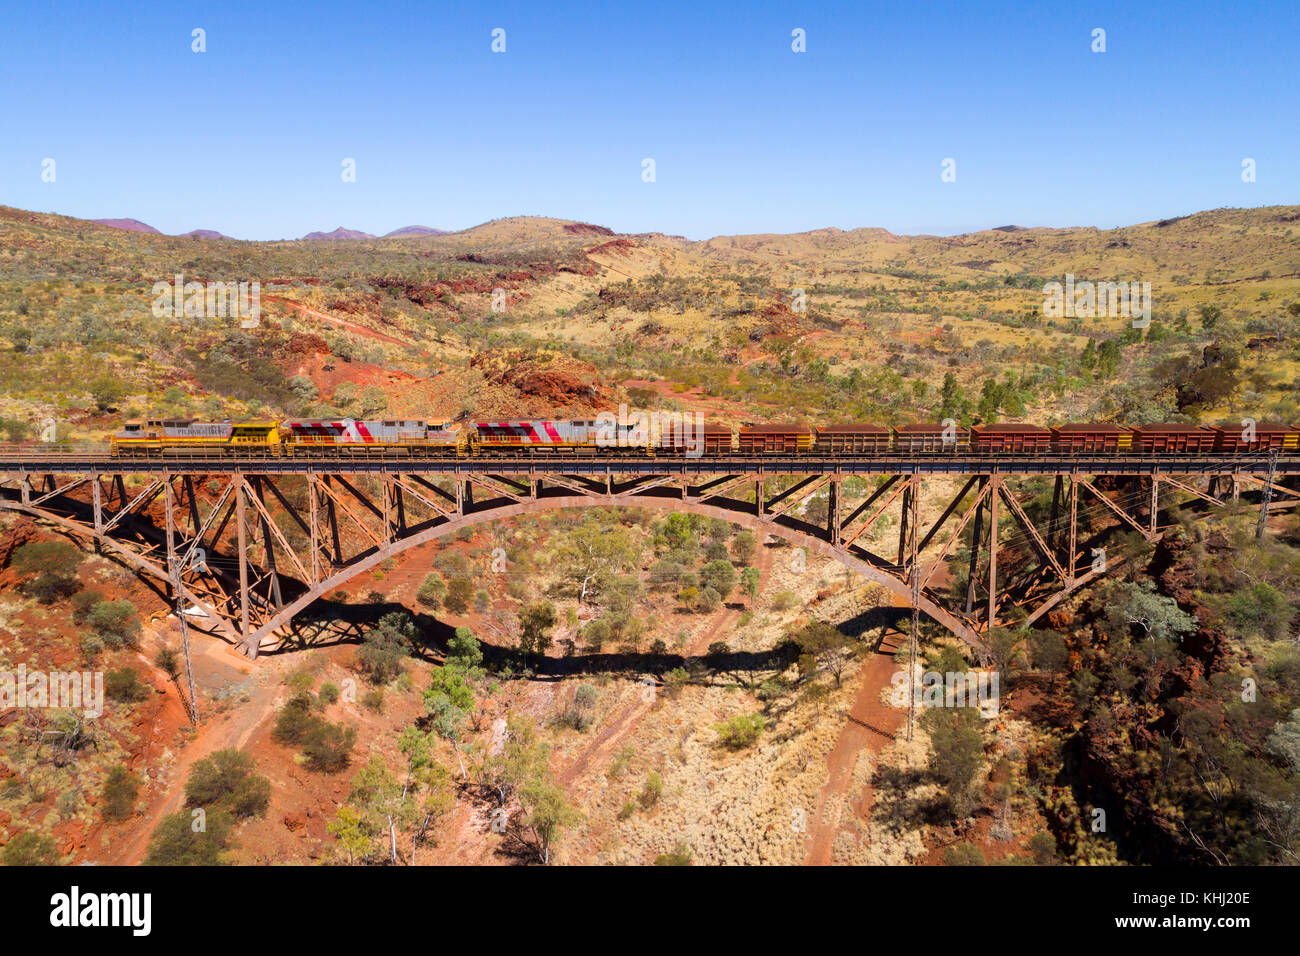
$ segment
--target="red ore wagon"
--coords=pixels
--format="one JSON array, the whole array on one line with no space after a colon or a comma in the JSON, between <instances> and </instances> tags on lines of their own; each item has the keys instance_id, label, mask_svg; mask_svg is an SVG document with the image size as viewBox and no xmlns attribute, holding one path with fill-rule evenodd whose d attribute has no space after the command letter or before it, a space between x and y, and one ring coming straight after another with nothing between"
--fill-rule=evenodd
<instances>
[{"instance_id":1,"label":"red ore wagon","mask_svg":"<svg viewBox=\"0 0 1300 956\"><path fill-rule=\"evenodd\" d=\"M1162 453L1199 453L1212 451L1218 438L1218 431L1208 426L1184 424L1149 424L1132 428L1134 448L1141 453L1157 454Z\"/></svg>"},{"instance_id":2,"label":"red ore wagon","mask_svg":"<svg viewBox=\"0 0 1300 956\"><path fill-rule=\"evenodd\" d=\"M888 453L890 446L890 431L885 427L867 424L837 424L816 427L816 447L819 454L841 455L856 454L879 454Z\"/></svg>"},{"instance_id":3,"label":"red ore wagon","mask_svg":"<svg viewBox=\"0 0 1300 956\"><path fill-rule=\"evenodd\" d=\"M1226 426L1215 429L1217 436L1215 446L1216 451L1230 453L1258 453L1276 449L1280 451L1293 451L1300 450L1300 428L1286 425L1270 423L1255 423L1252 425Z\"/></svg>"},{"instance_id":4,"label":"red ore wagon","mask_svg":"<svg viewBox=\"0 0 1300 956\"><path fill-rule=\"evenodd\" d=\"M690 416L684 416L687 420L670 420L661 427L658 446L659 452L671 455L694 455L703 456L728 455L732 450L732 431L730 426L697 423L690 420Z\"/></svg>"},{"instance_id":5,"label":"red ore wagon","mask_svg":"<svg viewBox=\"0 0 1300 956\"><path fill-rule=\"evenodd\" d=\"M1007 423L972 426L972 449L977 453L1045 453L1051 451L1052 433L1048 429L1040 426L1016 423Z\"/></svg>"},{"instance_id":6,"label":"red ore wagon","mask_svg":"<svg viewBox=\"0 0 1300 956\"><path fill-rule=\"evenodd\" d=\"M1074 423L1053 427L1051 431L1056 450L1062 454L1077 453L1115 453L1132 450L1132 433L1130 429L1110 423L1101 422L1084 424Z\"/></svg>"},{"instance_id":7,"label":"red ore wagon","mask_svg":"<svg viewBox=\"0 0 1300 956\"><path fill-rule=\"evenodd\" d=\"M945 426L941 423L918 423L893 427L895 453L905 455L944 452L955 453L959 450L965 450L969 447L970 429L954 425L947 436L950 440L945 441Z\"/></svg>"},{"instance_id":8,"label":"red ore wagon","mask_svg":"<svg viewBox=\"0 0 1300 956\"><path fill-rule=\"evenodd\" d=\"M739 454L744 455L792 455L811 451L813 443L813 431L805 425L769 424L742 426L739 432Z\"/></svg>"}]
</instances>

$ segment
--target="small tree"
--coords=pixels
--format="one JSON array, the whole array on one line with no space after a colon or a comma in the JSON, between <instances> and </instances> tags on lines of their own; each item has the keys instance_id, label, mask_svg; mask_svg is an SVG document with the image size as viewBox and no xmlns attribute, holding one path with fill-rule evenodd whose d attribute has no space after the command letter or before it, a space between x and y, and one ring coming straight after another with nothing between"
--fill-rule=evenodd
<instances>
[{"instance_id":1,"label":"small tree","mask_svg":"<svg viewBox=\"0 0 1300 956\"><path fill-rule=\"evenodd\" d=\"M525 813L525 823L532 830L539 860L544 865L549 863L552 846L558 841L563 829L577 823L581 818L579 811L570 804L564 791L558 786L544 779L534 779L527 782L520 790L520 801Z\"/></svg>"},{"instance_id":2,"label":"small tree","mask_svg":"<svg viewBox=\"0 0 1300 956\"><path fill-rule=\"evenodd\" d=\"M126 388L121 377L115 374L105 373L90 379L89 390L98 410L103 411L111 410L126 394Z\"/></svg>"},{"instance_id":3,"label":"small tree","mask_svg":"<svg viewBox=\"0 0 1300 956\"><path fill-rule=\"evenodd\" d=\"M717 560L704 565L700 572L700 579L702 588L711 588L718 594L721 599L725 599L735 587L737 580L737 576L734 566L727 560Z\"/></svg>"},{"instance_id":4,"label":"small tree","mask_svg":"<svg viewBox=\"0 0 1300 956\"><path fill-rule=\"evenodd\" d=\"M976 796L975 787L976 775L982 763L983 745L979 711L974 708L933 708L925 711L922 717L923 725L930 736L931 756L930 771L943 785L956 818L965 818L974 808Z\"/></svg>"},{"instance_id":5,"label":"small tree","mask_svg":"<svg viewBox=\"0 0 1300 956\"><path fill-rule=\"evenodd\" d=\"M326 831L336 838L346 851L349 863L354 863L358 855L364 859L373 843L373 835L363 814L355 807L345 804L337 810L334 818L326 824Z\"/></svg>"},{"instance_id":6,"label":"small tree","mask_svg":"<svg viewBox=\"0 0 1300 956\"><path fill-rule=\"evenodd\" d=\"M755 607L760 579L760 573L758 568L752 567L745 567L741 572L740 577L742 589L749 596L751 609Z\"/></svg>"},{"instance_id":7,"label":"small tree","mask_svg":"<svg viewBox=\"0 0 1300 956\"><path fill-rule=\"evenodd\" d=\"M472 631L467 627L462 626L456 628L452 637L449 641L446 659L447 665L457 668L471 675L481 666L483 656L480 643L473 635Z\"/></svg>"},{"instance_id":8,"label":"small tree","mask_svg":"<svg viewBox=\"0 0 1300 956\"><path fill-rule=\"evenodd\" d=\"M751 562L757 550L756 538L751 531L744 530L736 534L730 543L731 553L736 562L742 566L747 565Z\"/></svg>"},{"instance_id":9,"label":"small tree","mask_svg":"<svg viewBox=\"0 0 1300 956\"><path fill-rule=\"evenodd\" d=\"M414 622L407 612L399 611L384 615L376 627L367 633L357 654L359 668L371 683L378 685L386 684L402 672L404 662L415 640L416 632Z\"/></svg>"},{"instance_id":10,"label":"small tree","mask_svg":"<svg viewBox=\"0 0 1300 956\"><path fill-rule=\"evenodd\" d=\"M1060 633L1050 630L1034 630L1030 636L1030 645L1034 664L1049 674L1049 689L1054 689L1056 679L1065 668L1069 658L1069 649L1064 637Z\"/></svg>"},{"instance_id":11,"label":"small tree","mask_svg":"<svg viewBox=\"0 0 1300 956\"><path fill-rule=\"evenodd\" d=\"M458 575L450 578L447 583L447 592L444 603L448 610L457 614L463 614L467 612L474 593L474 583L468 576Z\"/></svg>"},{"instance_id":12,"label":"small tree","mask_svg":"<svg viewBox=\"0 0 1300 956\"><path fill-rule=\"evenodd\" d=\"M833 625L825 622L817 621L808 624L794 633L793 639L799 647L805 662L801 664L801 669L810 674L822 667L833 674L837 687L841 686L843 669L854 656L854 642Z\"/></svg>"},{"instance_id":13,"label":"small tree","mask_svg":"<svg viewBox=\"0 0 1300 956\"><path fill-rule=\"evenodd\" d=\"M524 653L544 656L552 642L550 632L556 622L555 606L549 601L541 601L528 606L521 612L519 646Z\"/></svg>"}]
</instances>

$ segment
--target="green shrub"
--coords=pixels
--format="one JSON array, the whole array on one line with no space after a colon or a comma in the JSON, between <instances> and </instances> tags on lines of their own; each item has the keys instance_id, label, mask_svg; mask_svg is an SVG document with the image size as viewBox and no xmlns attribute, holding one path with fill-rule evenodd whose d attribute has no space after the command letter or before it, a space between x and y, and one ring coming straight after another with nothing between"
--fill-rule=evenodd
<instances>
[{"instance_id":1,"label":"green shrub","mask_svg":"<svg viewBox=\"0 0 1300 956\"><path fill-rule=\"evenodd\" d=\"M84 624L95 604L99 603L105 599L100 592L93 590L83 590L75 594L72 599L72 618L75 623Z\"/></svg>"},{"instance_id":2,"label":"green shrub","mask_svg":"<svg viewBox=\"0 0 1300 956\"><path fill-rule=\"evenodd\" d=\"M356 738L356 730L351 727L321 721L310 733L302 748L302 752L307 758L307 767L315 772L333 773L346 769Z\"/></svg>"},{"instance_id":3,"label":"green shrub","mask_svg":"<svg viewBox=\"0 0 1300 956\"><path fill-rule=\"evenodd\" d=\"M456 614L463 614L468 610L469 604L474 592L473 582L470 577L458 575L449 579L447 583L447 591L444 601L446 608Z\"/></svg>"},{"instance_id":4,"label":"green shrub","mask_svg":"<svg viewBox=\"0 0 1300 956\"><path fill-rule=\"evenodd\" d=\"M134 607L129 600L120 601L101 601L93 605L86 619L86 623L102 638L107 646L118 648L124 646L137 647L142 628Z\"/></svg>"},{"instance_id":5,"label":"green shrub","mask_svg":"<svg viewBox=\"0 0 1300 956\"><path fill-rule=\"evenodd\" d=\"M54 838L36 831L28 830L11 839L5 847L1 858L6 866L52 866L60 862Z\"/></svg>"},{"instance_id":6,"label":"green shrub","mask_svg":"<svg viewBox=\"0 0 1300 956\"><path fill-rule=\"evenodd\" d=\"M968 843L963 843L947 848L943 855L943 861L945 866L986 866L986 860L982 851L978 846Z\"/></svg>"},{"instance_id":7,"label":"green shrub","mask_svg":"<svg viewBox=\"0 0 1300 956\"><path fill-rule=\"evenodd\" d=\"M204 811L202 828L195 832L195 819L191 811L181 810L164 818L152 834L144 863L153 866L208 866L221 865L228 862L223 856L232 826L231 818L221 810Z\"/></svg>"},{"instance_id":8,"label":"green shrub","mask_svg":"<svg viewBox=\"0 0 1300 956\"><path fill-rule=\"evenodd\" d=\"M719 742L728 749L738 750L751 746L758 738L766 726L766 717L760 713L738 714L726 721L715 725L715 729L719 735Z\"/></svg>"},{"instance_id":9,"label":"green shrub","mask_svg":"<svg viewBox=\"0 0 1300 956\"><path fill-rule=\"evenodd\" d=\"M269 804L270 782L266 777L253 773L255 764L249 755L233 749L223 749L195 763L185 786L186 806L226 810L236 819L264 815Z\"/></svg>"},{"instance_id":10,"label":"green shrub","mask_svg":"<svg viewBox=\"0 0 1300 956\"><path fill-rule=\"evenodd\" d=\"M82 552L71 543L63 539L44 542L33 542L17 548L13 553L10 564L18 572L24 574L46 571L71 574L76 570L83 558Z\"/></svg>"},{"instance_id":11,"label":"green shrub","mask_svg":"<svg viewBox=\"0 0 1300 956\"><path fill-rule=\"evenodd\" d=\"M331 682L324 682L319 691L319 699L323 704L328 705L337 701L340 695L340 691L337 685Z\"/></svg>"},{"instance_id":12,"label":"green shrub","mask_svg":"<svg viewBox=\"0 0 1300 956\"><path fill-rule=\"evenodd\" d=\"M359 670L374 684L381 685L389 682L402 672L404 662L415 639L416 634L414 622L407 612L393 612L382 617L377 626L366 634L357 654Z\"/></svg>"},{"instance_id":13,"label":"green shrub","mask_svg":"<svg viewBox=\"0 0 1300 956\"><path fill-rule=\"evenodd\" d=\"M81 636L79 643L79 649L83 659L88 662L94 663L105 649L104 641L97 635L91 634Z\"/></svg>"},{"instance_id":14,"label":"green shrub","mask_svg":"<svg viewBox=\"0 0 1300 956\"><path fill-rule=\"evenodd\" d=\"M447 587L440 575L436 572L430 572L426 577L417 592L416 597L417 601L423 606L434 609L440 605L447 593Z\"/></svg>"},{"instance_id":15,"label":"green shrub","mask_svg":"<svg viewBox=\"0 0 1300 956\"><path fill-rule=\"evenodd\" d=\"M139 789L139 781L121 765L114 765L106 777L101 796L102 815L106 822L119 822L128 818L133 814Z\"/></svg>"},{"instance_id":16,"label":"green shrub","mask_svg":"<svg viewBox=\"0 0 1300 956\"><path fill-rule=\"evenodd\" d=\"M692 854L688 846L683 842L679 842L672 851L657 856L654 861L654 866L691 866Z\"/></svg>"},{"instance_id":17,"label":"green shrub","mask_svg":"<svg viewBox=\"0 0 1300 956\"><path fill-rule=\"evenodd\" d=\"M24 594L43 604L52 604L61 599L76 593L80 585L74 576L62 572L42 571L34 578L23 582L20 589Z\"/></svg>"},{"instance_id":18,"label":"green shrub","mask_svg":"<svg viewBox=\"0 0 1300 956\"><path fill-rule=\"evenodd\" d=\"M1253 633L1275 640L1285 637L1296 614L1296 609L1282 592L1265 582L1260 582L1233 594L1228 600L1226 606L1227 615L1234 625L1244 632Z\"/></svg>"},{"instance_id":19,"label":"green shrub","mask_svg":"<svg viewBox=\"0 0 1300 956\"><path fill-rule=\"evenodd\" d=\"M295 694L310 693L315 683L315 675L312 669L305 665L299 667L287 674L284 680L285 685Z\"/></svg>"},{"instance_id":20,"label":"green shrub","mask_svg":"<svg viewBox=\"0 0 1300 956\"><path fill-rule=\"evenodd\" d=\"M140 681L139 674L134 668L126 667L109 671L105 676L105 692L109 698L129 703L139 702L148 698L150 694L150 688Z\"/></svg>"},{"instance_id":21,"label":"green shrub","mask_svg":"<svg viewBox=\"0 0 1300 956\"><path fill-rule=\"evenodd\" d=\"M296 745L303 743L320 718L312 713L313 705L312 696L307 692L298 692L281 709L272 730L272 739L281 744Z\"/></svg>"},{"instance_id":22,"label":"green shrub","mask_svg":"<svg viewBox=\"0 0 1300 956\"><path fill-rule=\"evenodd\" d=\"M663 784L661 775L657 772L651 772L644 784L638 796L638 801L643 809L650 809L656 804L662 794Z\"/></svg>"}]
</instances>

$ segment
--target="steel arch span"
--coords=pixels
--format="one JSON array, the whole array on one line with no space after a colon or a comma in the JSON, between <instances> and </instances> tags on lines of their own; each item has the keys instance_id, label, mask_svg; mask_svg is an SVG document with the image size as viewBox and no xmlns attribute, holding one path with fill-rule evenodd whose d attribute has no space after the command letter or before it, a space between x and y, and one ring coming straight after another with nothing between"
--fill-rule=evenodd
<instances>
[{"instance_id":1,"label":"steel arch span","mask_svg":"<svg viewBox=\"0 0 1300 956\"><path fill-rule=\"evenodd\" d=\"M971 645L985 659L987 631L1013 619L1032 624L1072 592L1123 564L1093 547L1110 528L1123 527L1152 542L1174 523L1169 507L1175 497L1208 510L1257 494L1262 516L1300 502L1285 478L1232 472L1081 474L1078 466L1056 474L924 474L920 469L864 476L826 471L650 472L565 473L555 468L505 474L484 470L436 474L391 466L353 471L326 466L292 474L246 469L171 469L161 462L152 472L89 469L0 471L0 509L27 514L81 538L166 584L183 628L200 614L204 625L256 657L313 601L406 550L485 523L563 509L627 507L698 514L774 535L859 573ZM960 588L934 583L955 570L966 579Z\"/></svg>"}]
</instances>

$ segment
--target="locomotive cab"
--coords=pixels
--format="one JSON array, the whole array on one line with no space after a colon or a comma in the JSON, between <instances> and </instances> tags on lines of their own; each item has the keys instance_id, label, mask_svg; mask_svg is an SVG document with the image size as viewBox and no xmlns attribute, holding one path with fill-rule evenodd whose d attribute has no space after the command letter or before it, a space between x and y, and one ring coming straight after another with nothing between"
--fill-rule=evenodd
<instances>
[{"instance_id":1,"label":"locomotive cab","mask_svg":"<svg viewBox=\"0 0 1300 956\"><path fill-rule=\"evenodd\" d=\"M232 445L259 445L264 446L279 445L281 441L279 422L242 422L234 424L229 440Z\"/></svg>"}]
</instances>

